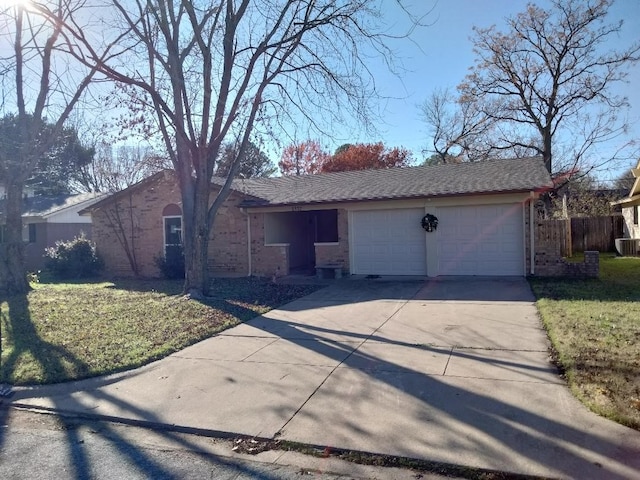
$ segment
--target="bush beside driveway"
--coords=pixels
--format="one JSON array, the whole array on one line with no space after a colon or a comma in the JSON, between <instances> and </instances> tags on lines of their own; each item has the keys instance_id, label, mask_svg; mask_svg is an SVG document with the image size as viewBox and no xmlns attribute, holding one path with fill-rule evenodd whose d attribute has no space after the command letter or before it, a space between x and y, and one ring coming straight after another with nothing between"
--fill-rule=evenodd
<instances>
[{"instance_id":1,"label":"bush beside driveway","mask_svg":"<svg viewBox=\"0 0 640 480\"><path fill-rule=\"evenodd\" d=\"M575 280L551 278L532 278L530 282L537 300L537 304L554 349L555 361L564 372L572 392L593 411L610 419L640 431L640 258L618 257L612 254L602 254L600 258L600 279Z\"/></svg>"}]
</instances>

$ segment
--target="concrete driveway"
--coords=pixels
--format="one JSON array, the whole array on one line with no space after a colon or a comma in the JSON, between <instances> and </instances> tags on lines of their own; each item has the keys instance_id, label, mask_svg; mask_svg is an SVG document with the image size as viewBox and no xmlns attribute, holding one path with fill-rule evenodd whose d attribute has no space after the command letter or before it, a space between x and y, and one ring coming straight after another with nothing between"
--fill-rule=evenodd
<instances>
[{"instance_id":1,"label":"concrete driveway","mask_svg":"<svg viewBox=\"0 0 640 480\"><path fill-rule=\"evenodd\" d=\"M205 433L235 433L435 461L533 475L570 478L640 478L640 433L603 419L587 411L571 394L549 361L548 342L534 306L531 292L525 279L450 279L420 281L344 280L134 372L81 382L17 391L13 403L48 409L184 427Z\"/></svg>"}]
</instances>

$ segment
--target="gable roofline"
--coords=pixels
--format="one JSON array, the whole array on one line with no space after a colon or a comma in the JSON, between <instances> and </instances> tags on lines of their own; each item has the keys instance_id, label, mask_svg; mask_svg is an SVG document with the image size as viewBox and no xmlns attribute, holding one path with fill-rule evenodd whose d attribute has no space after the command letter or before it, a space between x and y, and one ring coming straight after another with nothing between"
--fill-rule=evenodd
<instances>
[{"instance_id":1,"label":"gable roofline","mask_svg":"<svg viewBox=\"0 0 640 480\"><path fill-rule=\"evenodd\" d=\"M42 215L42 219L43 218L47 219L66 212L68 210L76 208L81 207L78 214L83 210L90 207L93 204L108 196L108 194L102 193L94 193L92 197L86 199L74 204L68 205L63 205L59 208L56 208Z\"/></svg>"},{"instance_id":2,"label":"gable roofline","mask_svg":"<svg viewBox=\"0 0 640 480\"><path fill-rule=\"evenodd\" d=\"M105 194L87 193L79 194L39 195L24 199L22 207L22 218L26 220L39 221L45 221L53 217L78 209L83 209L100 200ZM5 217L4 206L5 199L0 200L0 217Z\"/></svg>"},{"instance_id":3,"label":"gable roofline","mask_svg":"<svg viewBox=\"0 0 640 480\"><path fill-rule=\"evenodd\" d=\"M105 194L105 197L99 201L78 212L81 215L88 215L93 211L101 208L108 204L118 200L132 192L139 190L151 184L168 175L173 175L173 171L165 169L155 173L124 189L110 194Z\"/></svg>"},{"instance_id":4,"label":"gable roofline","mask_svg":"<svg viewBox=\"0 0 640 480\"><path fill-rule=\"evenodd\" d=\"M162 179L170 176L175 178L175 172L170 169L165 169L151 175L140 181L122 190L110 194L106 194L106 197L82 210L78 213L81 215L89 215L92 211L97 210L134 192L142 189ZM213 177L211 183L221 188L224 185L225 179L220 177ZM253 197L249 194L241 191L234 187L236 180L233 182L231 191L243 194L246 197Z\"/></svg>"}]
</instances>

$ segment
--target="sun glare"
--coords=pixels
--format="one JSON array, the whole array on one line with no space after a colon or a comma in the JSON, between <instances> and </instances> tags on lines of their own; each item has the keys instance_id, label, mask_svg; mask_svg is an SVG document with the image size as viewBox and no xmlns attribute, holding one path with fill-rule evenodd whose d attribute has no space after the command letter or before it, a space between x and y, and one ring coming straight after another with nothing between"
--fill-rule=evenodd
<instances>
[{"instance_id":1,"label":"sun glare","mask_svg":"<svg viewBox=\"0 0 640 480\"><path fill-rule=\"evenodd\" d=\"M0 8L3 8L17 6L26 6L30 4L32 0L0 0Z\"/></svg>"}]
</instances>

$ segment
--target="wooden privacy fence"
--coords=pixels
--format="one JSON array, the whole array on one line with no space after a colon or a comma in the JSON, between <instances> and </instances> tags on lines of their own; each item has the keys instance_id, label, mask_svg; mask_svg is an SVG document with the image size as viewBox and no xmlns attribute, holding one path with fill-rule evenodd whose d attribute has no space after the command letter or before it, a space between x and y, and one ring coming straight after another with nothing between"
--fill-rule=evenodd
<instances>
[{"instance_id":1,"label":"wooden privacy fence","mask_svg":"<svg viewBox=\"0 0 640 480\"><path fill-rule=\"evenodd\" d=\"M592 250L603 252L615 251L615 238L621 238L624 234L624 221L622 216L604 216L600 217L571 218L571 238L574 252L582 252Z\"/></svg>"},{"instance_id":2,"label":"wooden privacy fence","mask_svg":"<svg viewBox=\"0 0 640 480\"><path fill-rule=\"evenodd\" d=\"M560 250L560 255L564 257L568 257L572 255L571 236L571 232L570 221L567 219L559 219L557 220L540 220L537 222L536 243L539 245L552 246Z\"/></svg>"},{"instance_id":3,"label":"wooden privacy fence","mask_svg":"<svg viewBox=\"0 0 640 480\"><path fill-rule=\"evenodd\" d=\"M559 245L561 256L570 256L575 252L581 252L592 250L603 252L615 251L615 238L622 238L624 221L622 216L603 216L601 217L578 217L569 219L549 220L539 220L537 226L537 240L545 243Z\"/></svg>"}]
</instances>

